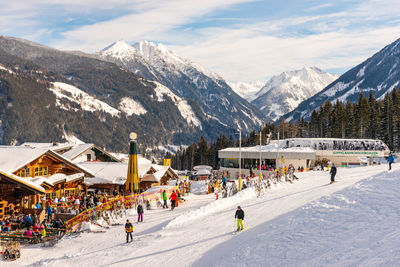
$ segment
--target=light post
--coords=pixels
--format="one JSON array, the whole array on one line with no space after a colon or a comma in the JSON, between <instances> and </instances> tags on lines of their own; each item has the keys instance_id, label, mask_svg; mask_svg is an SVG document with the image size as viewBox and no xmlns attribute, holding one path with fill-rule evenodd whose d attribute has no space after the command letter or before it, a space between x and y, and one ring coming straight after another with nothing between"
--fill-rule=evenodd
<instances>
[{"instance_id":1,"label":"light post","mask_svg":"<svg viewBox=\"0 0 400 267\"><path fill-rule=\"evenodd\" d=\"M259 166L260 164L259 174L260 182L262 179L262 169L261 164L262 166L261 161L261 150L262 140L261 142L262 138L261 140L262 131L260 131L260 140L259 155Z\"/></svg>"},{"instance_id":2,"label":"light post","mask_svg":"<svg viewBox=\"0 0 400 267\"><path fill-rule=\"evenodd\" d=\"M241 131L239 130L238 129L239 133L239 179L241 176Z\"/></svg>"}]
</instances>

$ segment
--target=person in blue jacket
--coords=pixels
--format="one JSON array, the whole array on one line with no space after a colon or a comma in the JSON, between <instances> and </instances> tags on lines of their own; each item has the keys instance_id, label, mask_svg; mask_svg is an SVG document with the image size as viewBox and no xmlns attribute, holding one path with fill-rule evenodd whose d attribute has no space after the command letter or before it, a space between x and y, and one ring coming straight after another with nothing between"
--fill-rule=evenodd
<instances>
[{"instance_id":1,"label":"person in blue jacket","mask_svg":"<svg viewBox=\"0 0 400 267\"><path fill-rule=\"evenodd\" d=\"M224 189L226 189L227 180L226 177L223 177L222 180L222 184Z\"/></svg>"},{"instance_id":2,"label":"person in blue jacket","mask_svg":"<svg viewBox=\"0 0 400 267\"><path fill-rule=\"evenodd\" d=\"M392 154L393 153L390 153L388 158L389 166L389 170L391 170L391 166L394 161L395 158L394 157Z\"/></svg>"}]
</instances>

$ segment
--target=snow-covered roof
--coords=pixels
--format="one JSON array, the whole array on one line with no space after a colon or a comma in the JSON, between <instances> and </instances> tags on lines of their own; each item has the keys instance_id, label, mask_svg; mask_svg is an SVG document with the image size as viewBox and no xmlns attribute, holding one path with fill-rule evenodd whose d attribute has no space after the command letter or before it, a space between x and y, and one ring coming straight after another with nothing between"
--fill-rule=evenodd
<instances>
[{"instance_id":1,"label":"snow-covered roof","mask_svg":"<svg viewBox=\"0 0 400 267\"><path fill-rule=\"evenodd\" d=\"M78 164L80 166L86 168L90 170L94 173L95 178L85 178L85 184L124 184L126 180L128 168L128 163L122 162L83 162ZM141 178L152 169L151 161L144 158L138 158L138 164L139 178Z\"/></svg>"},{"instance_id":2,"label":"snow-covered roof","mask_svg":"<svg viewBox=\"0 0 400 267\"><path fill-rule=\"evenodd\" d=\"M150 165L157 171L154 174L157 180L160 181L160 180L168 171L173 175L177 177L178 177L178 174L173 169L168 166L159 165L155 164Z\"/></svg>"},{"instance_id":3,"label":"snow-covered roof","mask_svg":"<svg viewBox=\"0 0 400 267\"><path fill-rule=\"evenodd\" d=\"M79 166L70 160L55 152L44 148L37 148L17 146L0 146L0 168L4 170L12 173L25 166L31 162L37 159L46 153L53 156L69 165L73 168L85 173L85 174L89 176L93 176L93 173L89 170Z\"/></svg>"},{"instance_id":4,"label":"snow-covered roof","mask_svg":"<svg viewBox=\"0 0 400 267\"><path fill-rule=\"evenodd\" d=\"M74 181L80 179L84 177L84 173L78 173L70 175L66 175L61 173L58 173L51 176L45 177L40 176L34 177L30 177L22 178L33 182L34 183L38 185L42 185L44 183L49 184L47 185L53 186L61 182L66 182L66 183Z\"/></svg>"},{"instance_id":5,"label":"snow-covered roof","mask_svg":"<svg viewBox=\"0 0 400 267\"><path fill-rule=\"evenodd\" d=\"M63 152L63 156L71 160L72 160L86 151L90 149L95 145L93 144L79 144L75 146L68 151L64 153Z\"/></svg>"},{"instance_id":6,"label":"snow-covered roof","mask_svg":"<svg viewBox=\"0 0 400 267\"><path fill-rule=\"evenodd\" d=\"M115 157L112 153L109 153L99 147L94 144L88 144L84 143L86 144L79 144L75 145L69 150L67 152L63 153L63 156L71 160L73 160L87 151L93 149L95 149L99 151L104 154L105 154L111 158L116 161L120 161L119 159Z\"/></svg>"},{"instance_id":7,"label":"snow-covered roof","mask_svg":"<svg viewBox=\"0 0 400 267\"><path fill-rule=\"evenodd\" d=\"M21 168L38 158L44 154L49 150L45 149L39 148L36 149L31 147L11 146L0 146L0 168L3 170L11 173Z\"/></svg>"},{"instance_id":8,"label":"snow-covered roof","mask_svg":"<svg viewBox=\"0 0 400 267\"><path fill-rule=\"evenodd\" d=\"M193 170L197 170L195 171L202 169L206 169L211 171L212 169L212 167L207 165L196 165L198 166L194 166L193 169Z\"/></svg>"},{"instance_id":9,"label":"snow-covered roof","mask_svg":"<svg viewBox=\"0 0 400 267\"><path fill-rule=\"evenodd\" d=\"M45 193L45 189L43 187L36 183L28 179L19 177L15 175L10 172L0 169L0 176L5 179L22 186L23 187L33 191L37 193Z\"/></svg>"},{"instance_id":10,"label":"snow-covered roof","mask_svg":"<svg viewBox=\"0 0 400 267\"><path fill-rule=\"evenodd\" d=\"M40 143L30 142L26 142L22 144L21 143L20 147L27 147L43 149L50 150L57 152L61 150L69 149L73 147L76 144L68 143L56 143L58 142L50 143Z\"/></svg>"},{"instance_id":11,"label":"snow-covered roof","mask_svg":"<svg viewBox=\"0 0 400 267\"><path fill-rule=\"evenodd\" d=\"M195 175L202 176L207 176L211 174L211 173L209 169L198 169L195 173Z\"/></svg>"}]
</instances>

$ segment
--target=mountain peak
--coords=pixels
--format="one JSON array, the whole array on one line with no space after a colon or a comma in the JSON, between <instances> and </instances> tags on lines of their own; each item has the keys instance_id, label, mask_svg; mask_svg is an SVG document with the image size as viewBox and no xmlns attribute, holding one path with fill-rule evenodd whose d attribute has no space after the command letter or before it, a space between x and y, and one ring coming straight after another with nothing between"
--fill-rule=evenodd
<instances>
[{"instance_id":1,"label":"mountain peak","mask_svg":"<svg viewBox=\"0 0 400 267\"><path fill-rule=\"evenodd\" d=\"M117 58L121 58L131 57L136 53L136 49L122 40L119 40L106 47L99 52L100 55L107 56L112 56Z\"/></svg>"},{"instance_id":2,"label":"mountain peak","mask_svg":"<svg viewBox=\"0 0 400 267\"><path fill-rule=\"evenodd\" d=\"M271 78L257 93L255 98L251 103L257 107L273 120L277 120L280 117L296 108L301 102L317 93L337 78L337 75L330 74L323 71L317 67L314 66L310 67L304 67L301 69L284 72Z\"/></svg>"}]
</instances>

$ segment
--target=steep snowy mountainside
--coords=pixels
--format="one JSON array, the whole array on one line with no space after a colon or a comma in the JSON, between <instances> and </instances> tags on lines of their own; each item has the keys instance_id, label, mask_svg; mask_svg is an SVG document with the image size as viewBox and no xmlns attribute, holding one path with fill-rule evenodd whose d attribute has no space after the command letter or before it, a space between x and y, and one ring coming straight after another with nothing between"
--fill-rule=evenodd
<instances>
[{"instance_id":1,"label":"steep snowy mountainside","mask_svg":"<svg viewBox=\"0 0 400 267\"><path fill-rule=\"evenodd\" d=\"M147 79L156 81L168 88L176 95L189 102L191 101L197 103L204 114L207 114L206 120L217 122L220 127L224 128L228 125L233 128L238 128L247 131L258 127L264 123L264 115L246 101L236 94L224 80L217 74L209 70L197 63L180 57L176 55L163 44L156 44L147 41L143 41L130 45L122 41L118 41L105 48L98 53L99 57L116 64Z\"/></svg>"},{"instance_id":2,"label":"steep snowy mountainside","mask_svg":"<svg viewBox=\"0 0 400 267\"><path fill-rule=\"evenodd\" d=\"M285 115L288 120L295 120L303 116L307 117L311 116L311 112L322 104L327 101L335 102L336 100L347 101L345 100L356 101L361 93L367 94L371 91L376 98L382 97L394 88L400 86L400 38L360 64L351 69L342 75L336 80L314 96L301 103L295 110Z\"/></svg>"},{"instance_id":3,"label":"steep snowy mountainside","mask_svg":"<svg viewBox=\"0 0 400 267\"><path fill-rule=\"evenodd\" d=\"M306 67L302 69L285 72L271 78L257 93L254 100L251 103L258 108L267 116L275 121L285 114L296 108L300 103L314 95L320 91L326 86L338 78L338 76L333 74L327 73L316 67Z\"/></svg>"},{"instance_id":4,"label":"steep snowy mountainside","mask_svg":"<svg viewBox=\"0 0 400 267\"><path fill-rule=\"evenodd\" d=\"M63 136L74 136L86 142L92 142L113 151L125 151L127 138L132 130L138 133L141 153L150 152L165 144L181 145L191 143L203 136L209 140L214 140L221 134L233 134L237 128L233 125L223 125L217 120L209 117L195 101L183 98L157 82L147 80L113 63L82 53L61 51L16 38L0 36L0 97L5 101L0 101L0 144L16 144L28 141L53 142L63 142ZM28 125L30 131L24 131Z\"/></svg>"},{"instance_id":5,"label":"steep snowy mountainside","mask_svg":"<svg viewBox=\"0 0 400 267\"><path fill-rule=\"evenodd\" d=\"M228 84L232 89L234 91L240 96L246 100L250 103L256 98L256 95L262 87L266 84L260 81L250 82L251 83L236 81L238 82L228 82Z\"/></svg>"}]
</instances>

